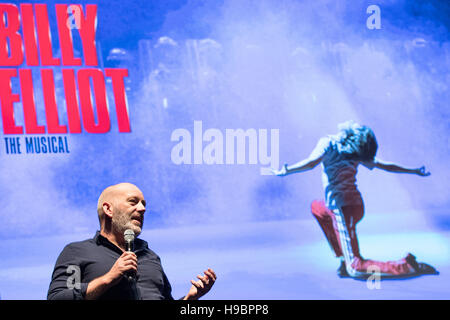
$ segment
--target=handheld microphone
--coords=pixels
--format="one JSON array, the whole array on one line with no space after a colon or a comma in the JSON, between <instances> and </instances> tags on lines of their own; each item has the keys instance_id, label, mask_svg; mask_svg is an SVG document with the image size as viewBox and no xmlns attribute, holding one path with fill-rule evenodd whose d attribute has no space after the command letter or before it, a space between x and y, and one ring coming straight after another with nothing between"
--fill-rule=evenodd
<instances>
[{"instance_id":1,"label":"handheld microphone","mask_svg":"<svg viewBox=\"0 0 450 320\"><path fill-rule=\"evenodd\" d=\"M133 251L135 235L134 231L130 229L126 229L124 233L124 238L126 246L126 251L130 252Z\"/></svg>"},{"instance_id":2,"label":"handheld microphone","mask_svg":"<svg viewBox=\"0 0 450 320\"><path fill-rule=\"evenodd\" d=\"M135 234L133 230L129 229L126 229L124 233L124 238L127 252L132 252L134 248L134 244ZM131 272L127 275L127 279L130 281L136 280L135 279L135 274L132 272Z\"/></svg>"}]
</instances>

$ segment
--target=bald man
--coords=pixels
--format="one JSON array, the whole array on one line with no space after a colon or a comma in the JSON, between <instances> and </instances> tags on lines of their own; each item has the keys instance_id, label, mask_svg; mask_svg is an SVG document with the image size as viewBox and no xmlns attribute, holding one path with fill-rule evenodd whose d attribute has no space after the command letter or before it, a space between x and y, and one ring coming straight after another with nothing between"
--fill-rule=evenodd
<instances>
[{"instance_id":1,"label":"bald man","mask_svg":"<svg viewBox=\"0 0 450 320\"><path fill-rule=\"evenodd\" d=\"M143 193L137 186L129 183L122 183L106 188L101 194L98 201L97 210L100 226L94 238L69 244L63 250L57 260L53 273L47 297L50 300L56 299L69 300L122 299L139 300L173 300L170 284L163 270L159 256L149 249L147 242L137 238L142 230L146 205ZM192 285L188 293L181 299L190 300L196 300L208 292L216 281L216 274L212 269L208 268L203 275L197 275L198 281L191 280ZM123 233L128 229L134 230L135 238L133 251L127 251Z\"/></svg>"}]
</instances>

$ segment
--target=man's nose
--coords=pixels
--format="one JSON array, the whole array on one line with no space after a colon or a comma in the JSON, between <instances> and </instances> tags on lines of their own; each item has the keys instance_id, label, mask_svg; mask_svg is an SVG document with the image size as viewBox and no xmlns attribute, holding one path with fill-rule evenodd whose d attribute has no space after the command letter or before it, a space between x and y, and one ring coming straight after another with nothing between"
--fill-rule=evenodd
<instances>
[{"instance_id":1,"label":"man's nose","mask_svg":"<svg viewBox=\"0 0 450 320\"><path fill-rule=\"evenodd\" d=\"M143 203L142 202L141 200L138 204L137 209L137 211L139 211L143 213L144 213L146 209Z\"/></svg>"}]
</instances>

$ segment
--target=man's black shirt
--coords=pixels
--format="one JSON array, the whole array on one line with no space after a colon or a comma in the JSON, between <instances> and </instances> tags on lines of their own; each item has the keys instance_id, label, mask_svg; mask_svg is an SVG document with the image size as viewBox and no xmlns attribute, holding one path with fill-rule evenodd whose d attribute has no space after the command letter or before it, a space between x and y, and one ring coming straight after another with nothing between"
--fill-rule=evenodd
<instances>
[{"instance_id":1,"label":"man's black shirt","mask_svg":"<svg viewBox=\"0 0 450 320\"><path fill-rule=\"evenodd\" d=\"M68 244L63 250L57 259L47 297L50 300L56 299L71 300L84 299L89 282L107 273L121 255L124 252L97 231L95 238ZM137 238L134 243L134 252L138 259L138 268L135 281L130 281L125 277L117 284L105 292L99 299L119 299L168 300L173 300L170 284L163 270L159 256L149 249L147 242Z\"/></svg>"}]
</instances>

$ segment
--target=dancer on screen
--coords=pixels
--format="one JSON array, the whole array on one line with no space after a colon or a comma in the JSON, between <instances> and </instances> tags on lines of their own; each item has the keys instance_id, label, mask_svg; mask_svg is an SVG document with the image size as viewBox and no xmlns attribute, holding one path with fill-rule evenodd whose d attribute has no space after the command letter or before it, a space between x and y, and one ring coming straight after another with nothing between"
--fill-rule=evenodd
<instances>
[{"instance_id":1,"label":"dancer on screen","mask_svg":"<svg viewBox=\"0 0 450 320\"><path fill-rule=\"evenodd\" d=\"M375 157L378 146L374 133L370 128L351 121L337 125L339 130L338 135L331 135L321 138L309 157L304 160L290 166L286 164L279 170L272 170L273 174L280 176L307 171L322 163L323 173L323 183L325 190L325 201L314 200L311 205L312 213L319 223L332 249L341 262L338 272L339 277L364 277L377 270L381 275L404 276L418 274L434 274L438 273L433 267L424 263L417 262L415 256L410 253L404 258L397 261L384 262L365 259L360 254L356 231L356 225L362 218L364 214L364 205L362 197L356 186L357 166L361 164L371 170L377 168L396 173L405 173L416 174L423 177L431 175L423 166L419 168L411 169L395 164L382 161Z\"/></svg>"}]
</instances>

